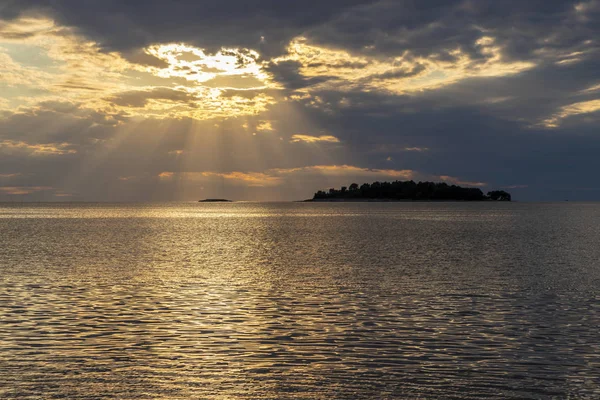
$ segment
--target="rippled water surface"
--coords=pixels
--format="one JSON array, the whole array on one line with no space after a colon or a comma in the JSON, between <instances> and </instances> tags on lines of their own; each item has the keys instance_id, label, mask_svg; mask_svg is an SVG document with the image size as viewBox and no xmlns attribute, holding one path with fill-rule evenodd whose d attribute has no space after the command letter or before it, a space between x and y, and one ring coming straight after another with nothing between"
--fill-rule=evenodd
<instances>
[{"instance_id":1,"label":"rippled water surface","mask_svg":"<svg viewBox=\"0 0 600 400\"><path fill-rule=\"evenodd\" d=\"M600 204L384 203L334 204L288 203L183 204L158 205L78 204L0 205L0 399L69 398L169 399L190 398L225 399L490 398L600 398Z\"/></svg>"}]
</instances>

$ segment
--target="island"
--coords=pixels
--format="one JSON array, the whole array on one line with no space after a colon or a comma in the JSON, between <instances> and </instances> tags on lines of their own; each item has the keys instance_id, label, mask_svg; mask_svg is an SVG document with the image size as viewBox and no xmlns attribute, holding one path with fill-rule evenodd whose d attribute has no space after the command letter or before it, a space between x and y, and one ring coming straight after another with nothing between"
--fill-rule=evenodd
<instances>
[{"instance_id":1,"label":"island","mask_svg":"<svg viewBox=\"0 0 600 400\"><path fill-rule=\"evenodd\" d=\"M479 188L466 188L445 183L425 182L416 182L412 181L376 182L370 184L366 183L360 186L354 183L347 187L342 187L338 190L333 188L328 191L317 191L312 199L306 200L316 202L323 201L327 202L344 201L508 201L512 201L510 193L501 190L489 191L486 196Z\"/></svg>"},{"instance_id":2,"label":"island","mask_svg":"<svg viewBox=\"0 0 600 400\"><path fill-rule=\"evenodd\" d=\"M218 202L232 202L232 200L222 199L206 199L202 200L199 200L199 202L207 203Z\"/></svg>"}]
</instances>

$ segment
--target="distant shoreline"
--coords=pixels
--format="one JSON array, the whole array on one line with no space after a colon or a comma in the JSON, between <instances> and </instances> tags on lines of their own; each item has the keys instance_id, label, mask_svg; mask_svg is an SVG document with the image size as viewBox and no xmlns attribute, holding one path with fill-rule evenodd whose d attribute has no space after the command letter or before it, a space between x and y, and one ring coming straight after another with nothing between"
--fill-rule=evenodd
<instances>
[{"instance_id":1,"label":"distant shoreline","mask_svg":"<svg viewBox=\"0 0 600 400\"><path fill-rule=\"evenodd\" d=\"M390 203L395 203L404 202L408 203L419 202L433 202L438 203L459 202L463 203L484 202L497 202L492 200L487 199L479 200L441 200L419 199L363 199L365 198L349 199L339 198L337 199L309 199L298 201L301 202L306 202L329 203L342 203L346 202L359 203L365 202Z\"/></svg>"},{"instance_id":2,"label":"distant shoreline","mask_svg":"<svg viewBox=\"0 0 600 400\"><path fill-rule=\"evenodd\" d=\"M211 203L228 202L233 202L232 200L224 199L206 199L202 200L199 200L200 203Z\"/></svg>"}]
</instances>

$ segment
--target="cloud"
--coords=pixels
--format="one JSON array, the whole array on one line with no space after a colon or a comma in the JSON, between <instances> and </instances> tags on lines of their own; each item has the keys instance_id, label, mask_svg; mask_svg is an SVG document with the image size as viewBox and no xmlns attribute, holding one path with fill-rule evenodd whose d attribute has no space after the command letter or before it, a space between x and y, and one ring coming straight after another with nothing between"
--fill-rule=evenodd
<instances>
[{"instance_id":1,"label":"cloud","mask_svg":"<svg viewBox=\"0 0 600 400\"><path fill-rule=\"evenodd\" d=\"M293 90L305 88L323 83L334 78L331 76L313 76L309 77L304 75L301 70L303 66L300 61L289 59L279 58L266 64L264 68L268 72L273 76L273 80L285 88Z\"/></svg>"},{"instance_id":2,"label":"cloud","mask_svg":"<svg viewBox=\"0 0 600 400\"><path fill-rule=\"evenodd\" d=\"M204 172L200 174L203 177L219 177L239 184L243 184L252 187L258 187L277 186L282 183L282 178L277 176L270 175L269 173L255 172L232 172L226 173L208 172ZM186 176L194 177L197 174L187 174Z\"/></svg>"},{"instance_id":3,"label":"cloud","mask_svg":"<svg viewBox=\"0 0 600 400\"><path fill-rule=\"evenodd\" d=\"M122 51L146 47L157 42L186 42L201 48L217 49L224 47L245 47L250 48L261 45L269 52L276 51L292 37L305 30L323 23L355 6L371 3L373 0L307 0L300 3L257 0L251 4L238 0L179 1L176 7L167 5L161 0L132 0L125 2L118 0L106 0L101 3L84 4L75 0L54 0L51 5L45 0L10 1L0 9L0 18L15 18L35 12L47 15L61 24L75 28L105 49Z\"/></svg>"},{"instance_id":4,"label":"cloud","mask_svg":"<svg viewBox=\"0 0 600 400\"><path fill-rule=\"evenodd\" d=\"M585 89L579 92L586 94L584 93L592 93L600 91L600 84L595 84L597 85L593 85L588 88Z\"/></svg>"},{"instance_id":5,"label":"cloud","mask_svg":"<svg viewBox=\"0 0 600 400\"><path fill-rule=\"evenodd\" d=\"M350 175L354 177L385 177L399 179L412 179L418 174L412 170L377 169L360 167L349 165L319 165L317 166L304 167L299 170L305 172L315 172L326 175ZM294 170L288 170L291 172L297 172ZM288 171L283 170L284 174Z\"/></svg>"},{"instance_id":6,"label":"cloud","mask_svg":"<svg viewBox=\"0 0 600 400\"><path fill-rule=\"evenodd\" d=\"M168 180L172 179L175 175L175 173L171 172L160 172L162 173L158 174L158 178L164 180ZM129 180L126 176L126 179L120 179L123 180Z\"/></svg>"},{"instance_id":7,"label":"cloud","mask_svg":"<svg viewBox=\"0 0 600 400\"><path fill-rule=\"evenodd\" d=\"M9 153L21 151L33 156L59 155L72 154L77 153L77 150L73 148L73 145L69 143L59 143L37 144L30 144L20 141L14 141L6 140L4 141L0 141L0 152L5 152Z\"/></svg>"},{"instance_id":8,"label":"cloud","mask_svg":"<svg viewBox=\"0 0 600 400\"><path fill-rule=\"evenodd\" d=\"M188 103L193 100L193 95L183 90L179 90L168 88L152 88L148 90L132 91L120 93L108 99L112 102L117 105L129 107L145 107L151 99L160 100L164 100L175 103L181 102Z\"/></svg>"},{"instance_id":9,"label":"cloud","mask_svg":"<svg viewBox=\"0 0 600 400\"><path fill-rule=\"evenodd\" d=\"M298 134L294 134L291 138L291 142L296 143L304 142L305 143L338 143L341 141L334 136L330 135L313 136L309 135Z\"/></svg>"},{"instance_id":10,"label":"cloud","mask_svg":"<svg viewBox=\"0 0 600 400\"><path fill-rule=\"evenodd\" d=\"M331 23L321 25L307 33L307 37L314 42L347 48L357 52L385 55L407 51L419 56L453 59L452 50L460 48L473 59L485 56L477 45L477 40L483 36L493 36L507 58L524 59L535 57L535 52L541 49L561 50L589 38L592 30L597 29L592 20L582 21L576 8L586 13L586 7L575 1L554 1L534 0L526 2L508 0L504 2L460 0L437 1L431 0L416 2L399 0L395 1L375 1L363 7L347 10L342 18L335 19Z\"/></svg>"},{"instance_id":11,"label":"cloud","mask_svg":"<svg viewBox=\"0 0 600 400\"><path fill-rule=\"evenodd\" d=\"M275 168L260 172L241 172L237 171L224 173L212 172L190 173L182 173L181 178L185 180L200 181L206 178L220 178L241 185L249 187L270 187L285 186L294 181L317 180L323 180L330 183L332 178L337 182L344 184L348 181L372 182L378 180L410 180L414 179L423 180L443 181L454 184L466 186L479 187L487 186L487 183L466 181L455 177L447 176L434 176L411 170L379 169L367 168L349 165L316 165L292 168Z\"/></svg>"},{"instance_id":12,"label":"cloud","mask_svg":"<svg viewBox=\"0 0 600 400\"><path fill-rule=\"evenodd\" d=\"M260 132L272 132L275 130L274 129L271 122L269 121L260 121L258 125L256 126L256 130Z\"/></svg>"},{"instance_id":13,"label":"cloud","mask_svg":"<svg viewBox=\"0 0 600 400\"><path fill-rule=\"evenodd\" d=\"M312 79L312 89L329 90L377 90L399 94L417 92L439 88L468 78L504 76L516 74L535 67L535 62L505 60L502 55L502 48L496 44L494 37L482 36L476 40L475 46L480 48L481 58L474 58L459 47L449 50L450 59L445 59L438 54L434 54L427 57L413 55L405 50L385 58L363 54L353 54L344 49L338 49L311 44L306 38L300 37L293 40L288 47L288 55L273 60L275 67L280 62L295 66L295 72L303 77L297 78L293 74L281 75L281 69L271 66L271 70L279 71L279 78L292 78L300 82L308 83ZM301 88L308 85L288 84L289 88Z\"/></svg>"},{"instance_id":14,"label":"cloud","mask_svg":"<svg viewBox=\"0 0 600 400\"><path fill-rule=\"evenodd\" d=\"M574 6L574 10L578 17L585 21L589 21L593 14L597 14L600 13L600 2L596 0L585 1L577 2Z\"/></svg>"},{"instance_id":15,"label":"cloud","mask_svg":"<svg viewBox=\"0 0 600 400\"><path fill-rule=\"evenodd\" d=\"M51 187L37 186L26 187L16 186L12 187L4 186L5 187L0 186L0 192L10 195L27 195L38 192L45 191L49 191L55 189Z\"/></svg>"},{"instance_id":16,"label":"cloud","mask_svg":"<svg viewBox=\"0 0 600 400\"><path fill-rule=\"evenodd\" d=\"M405 151L414 152L424 152L429 151L429 148L425 147L405 147L404 149Z\"/></svg>"},{"instance_id":17,"label":"cloud","mask_svg":"<svg viewBox=\"0 0 600 400\"><path fill-rule=\"evenodd\" d=\"M74 194L70 193L68 193L60 191L56 191L53 195L58 198L70 198L75 196Z\"/></svg>"},{"instance_id":18,"label":"cloud","mask_svg":"<svg viewBox=\"0 0 600 400\"><path fill-rule=\"evenodd\" d=\"M551 117L543 121L543 125L549 128L557 128L560 124L561 121L572 116L594 113L600 111L600 99L596 99L598 100L593 100L576 103L564 106L555 114Z\"/></svg>"},{"instance_id":19,"label":"cloud","mask_svg":"<svg viewBox=\"0 0 600 400\"><path fill-rule=\"evenodd\" d=\"M480 187L484 187L488 185L487 183L483 182L473 182L461 180L460 178L444 175L440 176L439 175L439 180L453 184L461 186Z\"/></svg>"},{"instance_id":20,"label":"cloud","mask_svg":"<svg viewBox=\"0 0 600 400\"><path fill-rule=\"evenodd\" d=\"M347 165L315 165L310 166L291 168L274 168L263 171L247 172L236 171L226 172L205 171L201 172L183 172L179 173L167 172L160 173L158 177L166 181L176 178L181 182L192 184L205 183L222 181L237 186L252 188L264 188L287 187L295 181L315 180L320 178L326 181L332 178L337 179L395 179L411 179L420 174L410 170L385 170L365 168ZM120 178L125 181L129 181L130 177Z\"/></svg>"},{"instance_id":21,"label":"cloud","mask_svg":"<svg viewBox=\"0 0 600 400\"><path fill-rule=\"evenodd\" d=\"M273 169L266 171L267 174L279 177L288 177L302 175L314 175L336 177L346 177L349 179L375 179L379 178L396 179L404 179L409 180L420 175L416 171L410 170L376 169L348 165L316 165L293 168Z\"/></svg>"},{"instance_id":22,"label":"cloud","mask_svg":"<svg viewBox=\"0 0 600 400\"><path fill-rule=\"evenodd\" d=\"M259 88L265 88L269 86L269 77L263 70L259 61L261 56L256 51L243 48L223 48L213 54L207 53L202 49L183 44L163 44L161 45L153 45L145 49L147 53L166 63L167 67L155 70L157 75L164 78L179 77L189 81L200 83L206 83L219 78L230 77L254 78L255 86L242 86L246 89ZM217 86L229 87L225 84Z\"/></svg>"},{"instance_id":23,"label":"cloud","mask_svg":"<svg viewBox=\"0 0 600 400\"><path fill-rule=\"evenodd\" d=\"M529 187L529 185L507 185L509 186L504 186L501 188L506 189L525 189Z\"/></svg>"}]
</instances>

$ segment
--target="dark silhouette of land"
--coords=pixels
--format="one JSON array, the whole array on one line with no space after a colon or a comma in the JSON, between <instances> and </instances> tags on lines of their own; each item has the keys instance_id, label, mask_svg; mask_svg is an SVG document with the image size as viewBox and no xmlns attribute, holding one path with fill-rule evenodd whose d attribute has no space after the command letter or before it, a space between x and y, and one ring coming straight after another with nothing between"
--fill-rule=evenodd
<instances>
[{"instance_id":1,"label":"dark silhouette of land","mask_svg":"<svg viewBox=\"0 0 600 400\"><path fill-rule=\"evenodd\" d=\"M318 191L310 201L511 201L511 194L501 190L488 192L486 196L479 188L466 188L445 183L421 182L416 183L412 181L376 182L370 184L366 183L360 186L355 183L337 190L332 188L328 192Z\"/></svg>"},{"instance_id":2,"label":"dark silhouette of land","mask_svg":"<svg viewBox=\"0 0 600 400\"><path fill-rule=\"evenodd\" d=\"M231 200L223 199L205 199L203 200L198 201L200 202L232 202Z\"/></svg>"}]
</instances>

